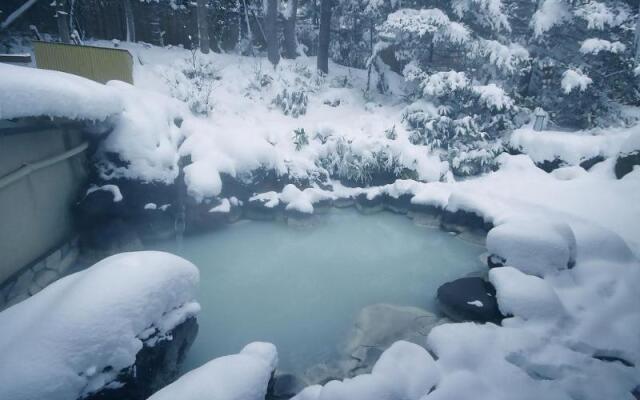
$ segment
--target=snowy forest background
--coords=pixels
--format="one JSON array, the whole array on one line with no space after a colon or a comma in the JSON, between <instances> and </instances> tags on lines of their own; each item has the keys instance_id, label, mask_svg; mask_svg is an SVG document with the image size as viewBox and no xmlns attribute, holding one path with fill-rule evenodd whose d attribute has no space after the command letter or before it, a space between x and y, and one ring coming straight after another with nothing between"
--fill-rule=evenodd
<instances>
[{"instance_id":1,"label":"snowy forest background","mask_svg":"<svg viewBox=\"0 0 640 400\"><path fill-rule=\"evenodd\" d=\"M637 117L628 106L637 106L639 101L638 82L640 54L638 1L500 0L407 1L299 0L257 2L249 0L186 1L178 0L60 0L52 3L40 2L32 7L11 26L13 32L60 32L63 40L112 39L146 42L156 45L198 48L203 52L230 52L250 56L267 55L270 62L276 66L281 57L293 59L301 55L318 56L317 67L322 74L328 72L328 59L345 66L368 70L367 91L389 92L391 72L402 75L412 89L402 94L408 105L403 115L403 127L410 131L410 142L438 151L456 176L474 175L492 169L495 156L505 150L501 137L535 118L534 110L540 108L549 113L548 127L558 130L572 130L632 124ZM304 112L306 96L303 90L292 89L282 101L293 112ZM215 72L194 64L190 73L198 91ZM7 0L1 7L0 19L11 22L11 12L23 5L23 0ZM12 42L6 30L0 33L5 50L11 51ZM207 112L207 106L190 103L194 111ZM386 133L393 140L395 127Z\"/></svg>"}]
</instances>

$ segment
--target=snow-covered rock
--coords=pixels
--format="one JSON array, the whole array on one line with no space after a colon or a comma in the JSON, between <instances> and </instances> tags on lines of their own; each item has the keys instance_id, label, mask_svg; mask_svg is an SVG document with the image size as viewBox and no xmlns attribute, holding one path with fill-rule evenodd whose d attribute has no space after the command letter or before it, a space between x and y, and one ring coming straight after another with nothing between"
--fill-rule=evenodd
<instances>
[{"instance_id":1,"label":"snow-covered rock","mask_svg":"<svg viewBox=\"0 0 640 400\"><path fill-rule=\"evenodd\" d=\"M113 389L121 387L118 375L135 365L137 355L143 348L150 347L168 338L172 330L197 313L200 307L194 298L199 278L198 269L186 260L170 254L151 251L119 254L105 259L89 268L56 281L32 297L0 313L0 324L3 328L0 338L0 351L3 360L0 364L0 398L16 400L46 399L51 400L66 400L80 398L106 388Z\"/></svg>"},{"instance_id":2,"label":"snow-covered rock","mask_svg":"<svg viewBox=\"0 0 640 400\"><path fill-rule=\"evenodd\" d=\"M629 129L613 129L588 131L584 132L535 131L530 127L524 127L514 131L509 138L509 146L528 155L536 163L541 164L546 161L551 162L559 160L570 165L578 165L598 157L606 158L616 156L621 150L631 134Z\"/></svg>"},{"instance_id":3,"label":"snow-covered rock","mask_svg":"<svg viewBox=\"0 0 640 400\"><path fill-rule=\"evenodd\" d=\"M323 386L317 385L309 386L292 399L296 400L393 400L397 399L418 400L437 384L439 377L439 372L433 359L425 349L413 343L401 341L395 343L383 353L370 374L364 374L342 381L331 381Z\"/></svg>"},{"instance_id":4,"label":"snow-covered rock","mask_svg":"<svg viewBox=\"0 0 640 400\"><path fill-rule=\"evenodd\" d=\"M247 345L237 354L217 358L189 372L170 385L151 396L148 400L264 400L269 382L278 362L276 347L270 343L254 342Z\"/></svg>"},{"instance_id":5,"label":"snow-covered rock","mask_svg":"<svg viewBox=\"0 0 640 400\"><path fill-rule=\"evenodd\" d=\"M0 85L2 92L0 99L0 119L10 119L24 117L35 117L44 116L83 120L101 121L120 113L123 109L122 100L117 91L110 87L76 75L56 71L30 68L0 63Z\"/></svg>"},{"instance_id":6,"label":"snow-covered rock","mask_svg":"<svg viewBox=\"0 0 640 400\"><path fill-rule=\"evenodd\" d=\"M573 266L576 259L576 240L570 227L566 224L526 219L513 219L505 223L498 225L489 232L486 242L489 253L498 256L504 260L503 265L510 265L528 274L542 276Z\"/></svg>"},{"instance_id":7,"label":"snow-covered rock","mask_svg":"<svg viewBox=\"0 0 640 400\"><path fill-rule=\"evenodd\" d=\"M550 284L543 279L538 277L526 274L514 268L506 266L489 270L489 279L496 289L496 295L499 308L503 315L516 316L524 319L543 318L552 318L564 316L564 309L560 300Z\"/></svg>"}]
</instances>

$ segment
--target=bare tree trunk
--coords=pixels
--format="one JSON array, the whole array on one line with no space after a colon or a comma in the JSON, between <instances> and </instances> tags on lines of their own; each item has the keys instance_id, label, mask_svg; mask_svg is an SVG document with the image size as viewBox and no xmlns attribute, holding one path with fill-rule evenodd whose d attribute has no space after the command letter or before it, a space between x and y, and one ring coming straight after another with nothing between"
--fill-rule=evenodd
<instances>
[{"instance_id":1,"label":"bare tree trunk","mask_svg":"<svg viewBox=\"0 0 640 400\"><path fill-rule=\"evenodd\" d=\"M156 3L150 3L149 6L150 29L152 41L154 45L160 46L164 46L163 33L161 29L160 18L160 14L159 9L160 5Z\"/></svg>"},{"instance_id":2,"label":"bare tree trunk","mask_svg":"<svg viewBox=\"0 0 640 400\"><path fill-rule=\"evenodd\" d=\"M635 47L635 60L637 63L640 62L640 4L639 6L638 14L636 24L634 43Z\"/></svg>"},{"instance_id":3,"label":"bare tree trunk","mask_svg":"<svg viewBox=\"0 0 640 400\"><path fill-rule=\"evenodd\" d=\"M297 48L298 46L296 35L296 19L298 0L288 0L285 13L284 32L284 54L285 58L294 59L298 56Z\"/></svg>"},{"instance_id":4,"label":"bare tree trunk","mask_svg":"<svg viewBox=\"0 0 640 400\"><path fill-rule=\"evenodd\" d=\"M321 0L320 11L319 41L318 45L317 62L317 69L326 74L328 73L328 58L330 39L330 29L332 0Z\"/></svg>"},{"instance_id":5,"label":"bare tree trunk","mask_svg":"<svg viewBox=\"0 0 640 400\"><path fill-rule=\"evenodd\" d=\"M135 29L135 23L133 11L131 3L131 0L123 0L123 6L125 15L126 29L126 42L136 42Z\"/></svg>"},{"instance_id":6,"label":"bare tree trunk","mask_svg":"<svg viewBox=\"0 0 640 400\"><path fill-rule=\"evenodd\" d=\"M278 64L280 58L279 49L277 24L278 10L278 0L266 0L266 13L265 24L267 47L267 53L269 61L275 66Z\"/></svg>"},{"instance_id":7,"label":"bare tree trunk","mask_svg":"<svg viewBox=\"0 0 640 400\"><path fill-rule=\"evenodd\" d=\"M208 15L207 0L197 0L197 13L198 29L199 43L200 51L205 54L209 53L210 47L209 36L208 19Z\"/></svg>"},{"instance_id":8,"label":"bare tree trunk","mask_svg":"<svg viewBox=\"0 0 640 400\"><path fill-rule=\"evenodd\" d=\"M58 29L59 36L62 43L71 43L68 21L68 12L65 11L66 5L66 0L58 0L56 3L56 17Z\"/></svg>"}]
</instances>

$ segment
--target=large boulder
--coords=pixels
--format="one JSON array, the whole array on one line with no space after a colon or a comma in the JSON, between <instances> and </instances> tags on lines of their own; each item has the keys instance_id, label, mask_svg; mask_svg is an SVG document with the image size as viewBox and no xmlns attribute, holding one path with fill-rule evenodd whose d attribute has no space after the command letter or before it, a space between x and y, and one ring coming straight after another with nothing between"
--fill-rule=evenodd
<instances>
[{"instance_id":1,"label":"large boulder","mask_svg":"<svg viewBox=\"0 0 640 400\"><path fill-rule=\"evenodd\" d=\"M438 288L437 297L440 306L445 315L455 321L464 321L487 322L499 323L503 318L498 307L495 288L488 282L478 277L465 277L442 285Z\"/></svg>"}]
</instances>

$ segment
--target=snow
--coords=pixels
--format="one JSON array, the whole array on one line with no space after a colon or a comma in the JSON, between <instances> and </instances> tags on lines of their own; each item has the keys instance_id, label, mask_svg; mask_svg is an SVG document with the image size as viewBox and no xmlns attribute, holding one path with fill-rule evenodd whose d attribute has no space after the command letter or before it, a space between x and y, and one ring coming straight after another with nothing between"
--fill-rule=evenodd
<instances>
[{"instance_id":1,"label":"snow","mask_svg":"<svg viewBox=\"0 0 640 400\"><path fill-rule=\"evenodd\" d=\"M114 179L118 178L135 179L150 182L172 183L178 175L178 147L182 139L177 122L183 120L186 110L184 104L161 94L143 90L123 82L111 81L106 85L115 91L122 100L124 110L114 118L114 128L102 142L98 150L98 156L115 153L124 164L111 162L109 158L104 157L97 167L102 179Z\"/></svg>"},{"instance_id":2,"label":"snow","mask_svg":"<svg viewBox=\"0 0 640 400\"><path fill-rule=\"evenodd\" d=\"M518 269L511 267L492 268L489 272L489 279L496 289L498 305L502 314L521 318L525 320L537 318L556 318L564 316L564 310L561 302L558 296L550 284L543 279L523 273Z\"/></svg>"},{"instance_id":3,"label":"snow","mask_svg":"<svg viewBox=\"0 0 640 400\"><path fill-rule=\"evenodd\" d=\"M480 95L480 101L484 103L489 108L498 111L513 109L514 104L513 100L508 96L502 88L493 83L481 86L473 86L473 91Z\"/></svg>"},{"instance_id":4,"label":"snow","mask_svg":"<svg viewBox=\"0 0 640 400\"><path fill-rule=\"evenodd\" d=\"M628 8L614 3L609 5L603 2L595 1L589 1L584 3L576 10L575 14L586 21L588 29L604 30L608 27L616 27L626 22L629 17Z\"/></svg>"},{"instance_id":5,"label":"snow","mask_svg":"<svg viewBox=\"0 0 640 400\"><path fill-rule=\"evenodd\" d=\"M561 167L552 171L551 173L556 179L563 180L570 180L578 178L587 174L587 171L583 168L579 166L569 166L565 167Z\"/></svg>"},{"instance_id":6,"label":"snow","mask_svg":"<svg viewBox=\"0 0 640 400\"><path fill-rule=\"evenodd\" d=\"M426 96L440 96L444 94L452 92L456 90L466 88L470 83L464 72L450 71L445 72L437 72L427 77L423 84L423 91Z\"/></svg>"},{"instance_id":7,"label":"snow","mask_svg":"<svg viewBox=\"0 0 640 400\"><path fill-rule=\"evenodd\" d=\"M209 212L218 213L229 213L231 209L231 204L228 198L223 198L220 204L210 209Z\"/></svg>"},{"instance_id":8,"label":"snow","mask_svg":"<svg viewBox=\"0 0 640 400\"><path fill-rule=\"evenodd\" d=\"M405 106L381 95L362 96L367 73L332 65L332 76L322 81L309 74L315 60L303 57L294 62L284 60L274 72L262 62L231 55L204 55L221 76L214 92L213 114L193 115L184 103L168 97L177 93L170 83L184 65L189 52L177 48L161 50L123 42L143 62L135 66L136 88L122 83L99 84L48 71L28 70L42 78L34 82L12 79L28 73L18 67L0 66L0 83L15 84L17 96L0 104L0 118L24 117L25 102L34 102L37 115L114 121L114 129L99 150L102 155L117 153L123 163L104 162L100 167L102 178L123 178L172 183L178 175L179 159L190 160L183 170L189 193L199 202L222 193L222 173L241 179L260 168L273 169L279 174L302 179L327 173L347 175L377 161L379 153L416 173L419 181L400 181L376 188L347 188L331 181L327 189L286 186L281 192L256 193L251 199L309 215L319 201L341 198L412 195L411 204L472 212L495 227L487 235L487 250L504 258L507 266L489 271L500 309L508 316L501 325L468 323L440 325L432 330L424 344L437 360L420 346L399 341L384 353L371 373L305 389L296 399L523 399L626 399L640 383L638 368L596 358L615 357L640 366L640 295L637 290L640 279L640 173L633 172L620 181L613 178L615 156L640 149L638 127L576 132L533 132L530 126L513 132L509 144L526 154L500 156L498 170L473 179L454 182L440 160L423 146L410 144L407 131L399 124ZM0 314L0 325L6 328L0 340L0 398L73 398L105 385L115 385L116 372L131 365L144 340L151 337L149 327L165 332L200 308L192 299L198 271L183 260L161 253L133 253L112 257L81 273L60 280L33 297ZM217 393L218 398L251 399L263 396L276 353L261 345L211 362L155 395L173 399ZM382 33L396 34L398 27L418 36L434 34L434 40L467 41L469 32L437 10L400 10L390 15ZM472 84L463 73L452 71L429 75L407 66L407 75L423 82L426 95L435 96ZM537 37L572 18L563 0L545 0L531 22ZM619 25L624 13L592 0L582 8L598 12L575 15L587 19L590 30ZM306 113L298 116L286 115L272 100L286 88L304 91L310 97ZM565 94L585 91L593 81L578 69L567 69L560 83ZM504 93L489 85L474 87L488 106L499 109L511 106ZM615 42L589 38L581 47L583 54L622 51ZM493 64L506 66L517 58L503 48L491 43ZM547 174L533 163L559 159L571 165ZM576 164L599 155L606 160L585 171ZM293 142L293 132L302 129L308 135L308 143L299 147ZM232 199L223 199L211 212L224 212L233 204ZM427 113L438 112L434 105L425 101L418 105ZM384 131L396 127L397 139L388 139ZM52 92L62 93L62 100L50 101Z\"/></svg>"},{"instance_id":9,"label":"snow","mask_svg":"<svg viewBox=\"0 0 640 400\"><path fill-rule=\"evenodd\" d=\"M0 398L16 400L27 399L75 399L108 385L118 385L117 376L120 371L133 365L137 353L143 346L144 337L148 337L151 329L161 337L181 322L199 311L199 305L194 300L199 274L197 268L187 261L171 254L146 251L114 255L101 261L89 268L60 279L33 296L0 313L0 324L3 328L0 344L3 360L0 364Z\"/></svg>"},{"instance_id":10,"label":"snow","mask_svg":"<svg viewBox=\"0 0 640 400\"><path fill-rule=\"evenodd\" d=\"M93 185L88 188L86 192L85 196L97 191L107 191L111 193L113 197L113 202L119 202L123 200L123 197L119 188L117 185L108 184L100 186Z\"/></svg>"},{"instance_id":11,"label":"snow","mask_svg":"<svg viewBox=\"0 0 640 400\"><path fill-rule=\"evenodd\" d=\"M589 85L593 83L592 79L582 72L583 71L572 69L568 69L562 74L561 86L565 94L571 93L574 89L578 89L582 92L586 90Z\"/></svg>"},{"instance_id":12,"label":"snow","mask_svg":"<svg viewBox=\"0 0 640 400\"><path fill-rule=\"evenodd\" d=\"M178 173L178 159L190 160L183 169L189 194L198 201L217 196L223 191L221 173L241 179L260 169L274 170L277 174L302 179L326 174L328 168L333 173L358 179L359 164L366 166L384 159L393 160L392 168L405 168L415 171L420 180L437 181L446 171L446 164L424 146L411 144L408 133L401 122L405 106L391 97L373 93L363 97L367 79L366 72L331 64L332 75L325 79L317 79L312 72L315 67L315 59L300 57L294 61L282 60L275 72L267 60L222 54L197 55L196 65L203 65L216 76L209 115L193 115L183 103L167 97L172 95L186 100L200 95L193 86L185 87L176 77L184 75L183 68L191 68L191 52L177 48L166 49L146 48L139 44L121 43L143 63L134 65L135 91L123 84L109 85L119 90L125 101L125 110L105 144L102 154L117 152L126 166L105 161L101 170L104 178L124 178L172 183ZM286 88L288 92L299 91L309 96L305 114L297 116L286 115L274 101ZM308 138L308 144L296 148L293 131L303 129ZM393 140L386 137L386 131L394 128L398 137ZM324 103L326 99L341 100L335 108ZM389 82L403 80L389 70ZM392 90L402 95L402 85L394 84Z\"/></svg>"},{"instance_id":13,"label":"snow","mask_svg":"<svg viewBox=\"0 0 640 400\"><path fill-rule=\"evenodd\" d=\"M531 25L534 30L534 34L536 37L541 35L548 31L555 26L560 24L567 20L571 19L571 14L570 14L566 3L562 0L544 0L538 10L535 12L531 21Z\"/></svg>"},{"instance_id":14,"label":"snow","mask_svg":"<svg viewBox=\"0 0 640 400\"><path fill-rule=\"evenodd\" d=\"M522 46L516 43L510 43L509 45L505 45L495 40L486 40L482 42L482 47L481 52L488 56L489 62L501 69L511 72L513 72L521 62L529 58L529 52Z\"/></svg>"},{"instance_id":15,"label":"snow","mask_svg":"<svg viewBox=\"0 0 640 400\"><path fill-rule=\"evenodd\" d=\"M621 143L619 152L622 154L627 154L635 152L640 150L640 129L637 128L632 130L631 134Z\"/></svg>"},{"instance_id":16,"label":"snow","mask_svg":"<svg viewBox=\"0 0 640 400\"><path fill-rule=\"evenodd\" d=\"M512 218L494 228L488 233L486 242L488 253L497 255L506 260L506 264L515 266L519 269L528 274L543 276L566 268L575 262L576 254L574 234L568 225L555 222L549 222L538 219L532 220Z\"/></svg>"},{"instance_id":17,"label":"snow","mask_svg":"<svg viewBox=\"0 0 640 400\"><path fill-rule=\"evenodd\" d=\"M123 108L122 102L116 91L109 87L78 76L61 72L16 66L0 63L0 84L3 94L0 98L0 119L7 119L44 116L83 120L101 121L121 112Z\"/></svg>"},{"instance_id":18,"label":"snow","mask_svg":"<svg viewBox=\"0 0 640 400\"><path fill-rule=\"evenodd\" d=\"M526 154L534 161L538 163L560 159L571 165L577 165L582 162L595 157L600 156L607 158L616 156L620 152L624 151L623 144L630 140L637 128L627 129L613 128L574 132L546 131L534 131L529 125L513 131L509 138L509 146Z\"/></svg>"},{"instance_id":19,"label":"snow","mask_svg":"<svg viewBox=\"0 0 640 400\"><path fill-rule=\"evenodd\" d=\"M472 305L473 305L480 308L484 306L482 302L479 300L476 300L472 301L466 303Z\"/></svg>"},{"instance_id":20,"label":"snow","mask_svg":"<svg viewBox=\"0 0 640 400\"><path fill-rule=\"evenodd\" d=\"M388 15L386 20L382 27L382 34L391 35L398 31L402 31L422 37L428 34L433 34L435 42L448 40L454 43L463 43L469 40L470 36L469 30L463 25L459 23L451 21L445 13L441 10L436 8L430 9L401 9Z\"/></svg>"},{"instance_id":21,"label":"snow","mask_svg":"<svg viewBox=\"0 0 640 400\"><path fill-rule=\"evenodd\" d=\"M254 342L247 345L237 354L217 358L187 373L173 383L151 396L148 400L211 400L264 400L268 384L272 374L276 367L278 358L275 346L269 343L259 342Z\"/></svg>"},{"instance_id":22,"label":"snow","mask_svg":"<svg viewBox=\"0 0 640 400\"><path fill-rule=\"evenodd\" d=\"M612 42L607 40L596 38L591 38L582 42L580 49L580 52L584 54L591 54L596 55L601 52L620 53L626 51L626 46L622 43L618 41Z\"/></svg>"},{"instance_id":23,"label":"snow","mask_svg":"<svg viewBox=\"0 0 640 400\"><path fill-rule=\"evenodd\" d=\"M372 399L385 400L401 399L412 400L418 400L437 384L439 376L434 360L425 349L415 344L403 341L396 342L381 355L370 374L364 374L342 381L331 381L323 386L316 385L308 387L293 398L293 400L368 400Z\"/></svg>"}]
</instances>

